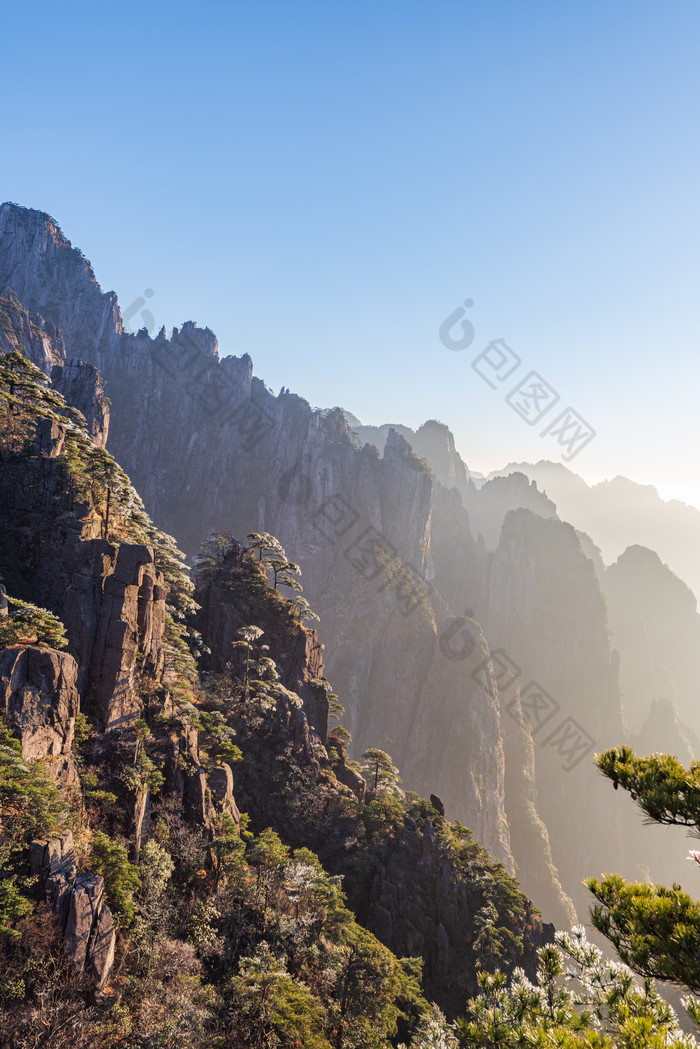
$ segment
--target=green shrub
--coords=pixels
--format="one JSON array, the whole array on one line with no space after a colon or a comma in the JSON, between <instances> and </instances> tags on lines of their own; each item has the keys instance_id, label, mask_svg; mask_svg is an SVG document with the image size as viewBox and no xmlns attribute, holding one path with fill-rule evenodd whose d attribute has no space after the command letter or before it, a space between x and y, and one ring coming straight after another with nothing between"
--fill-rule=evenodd
<instances>
[{"instance_id":1,"label":"green shrub","mask_svg":"<svg viewBox=\"0 0 700 1049\"><path fill-rule=\"evenodd\" d=\"M44 643L54 648L63 649L68 643L65 629L60 619L47 610L25 601L7 596L11 610L9 615L0 619L0 648L10 647L21 641L34 640Z\"/></svg>"},{"instance_id":2,"label":"green shrub","mask_svg":"<svg viewBox=\"0 0 700 1049\"><path fill-rule=\"evenodd\" d=\"M116 927L124 929L129 928L133 923L137 913L134 899L134 895L141 885L138 870L128 859L127 848L112 840L101 831L96 831L93 836L90 860L91 867L97 873L103 876L108 900Z\"/></svg>"}]
</instances>

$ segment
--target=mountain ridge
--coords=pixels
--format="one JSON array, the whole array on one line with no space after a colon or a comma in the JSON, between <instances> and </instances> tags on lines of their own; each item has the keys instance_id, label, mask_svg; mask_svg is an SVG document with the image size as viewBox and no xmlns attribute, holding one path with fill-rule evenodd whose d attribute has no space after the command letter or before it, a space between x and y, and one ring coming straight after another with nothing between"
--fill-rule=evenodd
<instances>
[{"instance_id":1,"label":"mountain ridge","mask_svg":"<svg viewBox=\"0 0 700 1049\"><path fill-rule=\"evenodd\" d=\"M112 403L109 446L132 477L151 515L192 554L211 531L272 531L299 564L330 653L327 672L343 699L357 750L377 743L392 753L409 785L438 796L521 881L558 924L567 924L574 914L567 892L584 902L577 877L569 873L563 889L556 870L579 871L582 863L621 867L617 833L610 833L608 853L594 859L586 842L609 809L582 808L580 843L565 844L568 822L561 814L596 786L592 767L584 762L562 773L554 742L551 755L531 737L533 726L512 716L532 682L555 695L561 726L574 719L598 746L616 743L621 709L616 657L607 635L607 611L597 576L572 527L557 518L555 505L523 476L467 486L467 506L458 486L445 487L396 428L387 428L382 454L369 442L360 447L342 409L312 410L306 401L284 389L275 397L253 373L250 356L219 358L215 335L189 321L170 336L123 333L116 296L101 294L91 268L80 255L69 258L66 238L54 243L50 228L28 230L17 245L6 233L32 216L3 214L0 232L3 280L17 283L37 324L59 326L65 353L84 352L103 377ZM560 579L575 581L577 615L557 615L559 580L546 569L547 535L561 548ZM500 651L528 673L506 694L496 683ZM547 636L532 630L528 620L536 592L549 621ZM628 862L633 870L645 845L628 844ZM449 431L437 423L429 428L449 451ZM540 813L554 796L561 800L561 813L549 807L548 827ZM30 267L24 255L28 243L37 251ZM490 669L486 690L479 681L484 665Z\"/></svg>"}]
</instances>

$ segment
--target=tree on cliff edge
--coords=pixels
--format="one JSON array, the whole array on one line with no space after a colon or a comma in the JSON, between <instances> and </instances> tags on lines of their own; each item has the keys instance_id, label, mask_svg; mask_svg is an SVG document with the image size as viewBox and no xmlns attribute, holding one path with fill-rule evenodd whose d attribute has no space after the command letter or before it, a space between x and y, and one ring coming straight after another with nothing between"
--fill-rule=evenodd
<instances>
[{"instance_id":1,"label":"tree on cliff edge","mask_svg":"<svg viewBox=\"0 0 700 1049\"><path fill-rule=\"evenodd\" d=\"M394 765L389 755L378 748L371 747L362 754L362 769L366 774L371 790L378 794L401 795L400 785L401 781L398 769Z\"/></svg>"},{"instance_id":2,"label":"tree on cliff edge","mask_svg":"<svg viewBox=\"0 0 700 1049\"><path fill-rule=\"evenodd\" d=\"M700 903L674 884L670 889L662 885L647 883L628 883L620 875L607 874L599 879L590 877L586 883L598 902L591 911L592 922L614 945L621 959L639 974L676 983L696 993L700 992ZM613 782L614 789L626 789L650 822L688 827L697 835L700 831L700 762L693 762L687 770L671 755L656 755L640 758L628 747L619 747L598 755L597 764L602 773ZM683 1002L696 1023L700 1023L700 1001L691 998ZM700 862L700 853L690 853L690 859Z\"/></svg>"}]
</instances>

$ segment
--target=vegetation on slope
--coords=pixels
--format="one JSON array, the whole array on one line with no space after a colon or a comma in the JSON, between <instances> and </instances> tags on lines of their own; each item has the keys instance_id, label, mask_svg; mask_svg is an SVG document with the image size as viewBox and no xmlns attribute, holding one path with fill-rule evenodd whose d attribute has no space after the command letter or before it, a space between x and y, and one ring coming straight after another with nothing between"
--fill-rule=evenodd
<instances>
[{"instance_id":1,"label":"vegetation on slope","mask_svg":"<svg viewBox=\"0 0 700 1049\"><path fill-rule=\"evenodd\" d=\"M284 598L279 585L295 594L296 568L264 535L247 551L225 536L202 554L196 595L173 540L156 530L119 464L89 441L81 418L18 353L0 359L0 481L6 514L0 547L0 572L18 611L31 601L38 564L28 555L59 522L80 541L86 521L108 542L149 542L168 586L170 682L159 681L155 700L144 680L142 716L105 739L80 715L75 739L81 789L60 793L41 764L25 765L19 743L3 725L0 734L0 1044L19 1049L298 1047L345 1049L550 1045L682 1045L674 1019L647 984L638 989L625 969L606 964L578 933L535 951L544 934L536 913L513 880L459 823L447 821L439 801L404 793L390 756L374 749L363 754L366 788L348 755L349 735L340 725L325 730L329 705L338 718L343 711L325 679L308 676L313 637L303 624L311 612L301 598ZM27 860L30 840L68 826L74 830L78 868L102 875L118 932L116 962L107 991L97 996L89 979L66 965L55 915L41 899ZM202 819L187 811L188 785L234 766L237 801L247 815L207 788ZM37 429L42 418L60 426L64 444L47 471L37 451ZM28 609L38 640L62 641L62 627L52 610ZM135 800L149 798L152 812L140 848L136 845ZM0 644L27 643L17 621Z\"/></svg>"}]
</instances>

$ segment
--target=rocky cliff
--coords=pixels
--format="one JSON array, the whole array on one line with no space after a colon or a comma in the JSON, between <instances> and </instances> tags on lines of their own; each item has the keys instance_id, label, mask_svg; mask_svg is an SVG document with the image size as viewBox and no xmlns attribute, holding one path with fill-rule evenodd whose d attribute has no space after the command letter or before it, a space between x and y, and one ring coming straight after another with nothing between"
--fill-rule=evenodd
<instances>
[{"instance_id":1,"label":"rocky cliff","mask_svg":"<svg viewBox=\"0 0 700 1049\"><path fill-rule=\"evenodd\" d=\"M28 973L38 990L41 978L23 959L31 929L53 950L52 933L70 970L56 981L72 1005L67 1017L48 1007L53 1033L66 1027L91 1046L89 1012L97 1011L97 1040L109 1029L109 1016L134 1016L150 1030L154 1022L143 1002L122 1005L111 979L115 958L137 987L150 986L152 964L161 965L160 996L202 968L193 952L212 960L223 991L253 950L277 935L290 946L289 963L299 973L301 939L314 924L311 956L341 932L336 951L339 1005L348 1009L343 980L361 955L362 976L361 1020L375 1001L388 1000L387 1030L394 1031L399 1010L408 1030L426 1007L415 976L422 969L425 992L453 1014L475 990L479 967L523 965L534 975L537 947L553 936L515 882L462 825L448 822L441 799L399 798L366 781L347 761L344 736L329 728L329 689L317 634L303 625L300 610L270 583L264 562L230 536L214 536L196 565L197 603L170 540L151 525L127 477L92 436L87 423L42 372L14 350L0 359L0 484L8 525L0 536L0 569L11 586L1 600L0 699L3 891L0 917L18 943L0 962L0 996L14 1000L10 1014L0 1019L2 1037L12 1023L25 1034L32 1012L17 1005L35 992L17 983L16 972ZM24 842L35 821L27 814L11 839L7 828L17 816L17 789L33 789L39 823L62 828ZM431 490L427 473L395 494L410 510ZM211 979L204 1018L226 1014L225 996L215 991ZM49 913L18 893L19 885L44 896ZM416 474L414 459L396 436L394 452ZM194 998L199 982L191 978L180 1006ZM373 992L366 989L374 965L382 975ZM411 952L418 960L402 963L389 951ZM333 1032L332 994L325 1025ZM178 890L164 891L175 870ZM352 914L338 888L343 878ZM59 647L42 642L47 630ZM331 912L327 930L315 928ZM166 958L178 951L172 972Z\"/></svg>"},{"instance_id":2,"label":"rocky cliff","mask_svg":"<svg viewBox=\"0 0 700 1049\"><path fill-rule=\"evenodd\" d=\"M607 564L613 563L630 546L639 545L656 551L665 564L691 587L697 597L700 593L700 510L676 499L664 500L652 485L639 484L620 476L590 486L561 463L541 462L511 464L498 473L506 476L514 471L520 471L537 484L557 505L560 516L591 536L600 548Z\"/></svg>"},{"instance_id":3,"label":"rocky cliff","mask_svg":"<svg viewBox=\"0 0 700 1049\"><path fill-rule=\"evenodd\" d=\"M193 554L209 532L224 529L240 536L257 529L273 532L302 568L307 596L322 619L322 637L334 652L326 671L342 695L359 747L368 737L394 751L408 779L441 791L450 810L477 829L485 845L512 866L502 797L503 765L496 718L480 721L477 735L468 721L452 735L449 728L453 712L474 711L474 682L440 654L437 637L449 609L437 598L439 624L429 598L431 567L430 535L435 481L399 434L392 435L381 458L372 447L359 448L341 411L313 412L304 400L284 390L275 398L253 374L249 357L219 359L214 335L188 322L170 336L124 335L113 295L102 296L89 265L77 253L70 257L67 243L43 214L5 207L0 225L3 260L2 277L34 314L60 328L67 356L79 354L100 368L112 402L109 448L127 470L152 516ZM464 764L462 746L453 743L456 761L425 760L432 747L441 747L441 738L469 738L469 767ZM398 720L388 697L402 691L407 713ZM392 584L380 561L386 555L397 561ZM424 735L417 757L412 756L422 723L431 728L442 726ZM81 285L69 308L64 303L70 283ZM382 731L400 723L404 728L401 739ZM81 327L81 309L91 314L90 324ZM27 250L34 256L30 272L23 257ZM435 720L432 712L437 702L444 708ZM494 790L474 786L494 782Z\"/></svg>"},{"instance_id":4,"label":"rocky cliff","mask_svg":"<svg viewBox=\"0 0 700 1049\"><path fill-rule=\"evenodd\" d=\"M232 644L248 622L257 624L262 633L251 645L256 674L271 657L275 667L275 680L257 680L239 701L227 696L227 709L245 758L235 780L238 803L254 815L254 827L277 826L285 842L313 847L329 872L340 876L354 912L395 954L423 959L425 987L430 996L453 1014L474 986L479 928L486 915L513 935L494 928L494 938L503 937L500 949L507 958L511 941L523 943L522 963L531 972L535 956L533 947L547 942L553 929L541 923L501 865L493 862L465 829L448 824L440 798L408 801L405 809L346 765L342 734L329 722L323 663L315 634L300 623L292 604L267 585L265 569L242 545L223 535L206 545L213 556L202 559L196 568L198 617L210 653L205 663L214 677L231 666ZM295 710L295 694L304 706Z\"/></svg>"},{"instance_id":5,"label":"rocky cliff","mask_svg":"<svg viewBox=\"0 0 700 1049\"><path fill-rule=\"evenodd\" d=\"M188 322L168 336L124 333L114 293L103 295L86 260L70 246L49 216L5 204L0 211L0 293L11 287L39 328L59 332L65 360L79 357L99 369L112 404L108 446L136 484L151 515L193 555L210 532L272 531L302 570L306 596L321 619L319 637L328 647L326 674L342 698L357 754L370 742L388 750L400 766L407 786L440 795L449 813L468 825L495 856L530 880L535 900L562 922L573 913L565 895L577 892L581 871L600 858L586 843L592 817L574 853L555 830L548 841L548 820L561 827L555 807L577 790L582 795L595 781L591 752L619 724L619 699L598 582L574 535L548 565L550 537L559 551L562 532L552 533L554 505L521 477L477 488L468 478L446 427L432 422L406 438L395 428L374 436L383 449L357 439L341 410L317 411L286 389L275 397L253 373L249 356L219 358L215 335ZM534 727L522 719L514 739L511 710L499 692L500 652L517 665L521 697L531 678L558 699L564 734L576 723L591 742L570 776L555 739L549 749L527 741ZM525 503L532 512L514 516L501 535L505 513ZM524 814L539 846L530 847L521 828ZM564 579L574 586L571 601L562 588ZM555 872L561 864L565 893ZM599 859L612 867L615 854Z\"/></svg>"}]
</instances>

